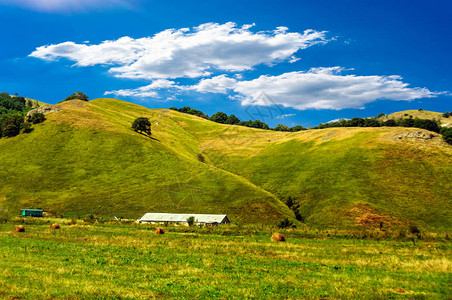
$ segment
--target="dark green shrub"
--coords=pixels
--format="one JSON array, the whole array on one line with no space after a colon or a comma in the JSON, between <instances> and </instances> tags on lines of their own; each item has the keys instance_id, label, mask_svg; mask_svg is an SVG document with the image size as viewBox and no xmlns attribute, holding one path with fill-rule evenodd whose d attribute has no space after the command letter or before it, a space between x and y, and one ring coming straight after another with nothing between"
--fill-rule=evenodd
<instances>
[{"instance_id":1,"label":"dark green shrub","mask_svg":"<svg viewBox=\"0 0 452 300\"><path fill-rule=\"evenodd\" d=\"M410 225L409 230L408 229L409 233L419 235L421 232L419 228L415 225Z\"/></svg>"},{"instance_id":2,"label":"dark green shrub","mask_svg":"<svg viewBox=\"0 0 452 300\"><path fill-rule=\"evenodd\" d=\"M294 228L296 227L294 223L287 218L285 218L285 219L278 223L277 226L277 227L282 229L287 228Z\"/></svg>"},{"instance_id":3,"label":"dark green shrub","mask_svg":"<svg viewBox=\"0 0 452 300\"><path fill-rule=\"evenodd\" d=\"M15 124L10 124L6 126L5 127L2 132L2 136L5 137L13 137L19 134L20 132L20 126L18 126Z\"/></svg>"},{"instance_id":4,"label":"dark green shrub","mask_svg":"<svg viewBox=\"0 0 452 300\"><path fill-rule=\"evenodd\" d=\"M137 132L144 132L150 135L151 133L151 124L148 118L142 117L138 117L140 118L135 119L132 125L132 129Z\"/></svg>"},{"instance_id":5,"label":"dark green shrub","mask_svg":"<svg viewBox=\"0 0 452 300\"><path fill-rule=\"evenodd\" d=\"M195 218L193 216L189 216L191 217L187 218L187 220L186 220L188 225L191 226L193 226L195 222Z\"/></svg>"},{"instance_id":6,"label":"dark green shrub","mask_svg":"<svg viewBox=\"0 0 452 300\"><path fill-rule=\"evenodd\" d=\"M66 98L64 101L73 100L78 99L76 100L88 101L89 97L80 91L78 91L74 93Z\"/></svg>"},{"instance_id":7,"label":"dark green shrub","mask_svg":"<svg viewBox=\"0 0 452 300\"><path fill-rule=\"evenodd\" d=\"M45 115L43 113L39 112L34 112L30 117L30 122L34 124L36 124L44 122L45 118Z\"/></svg>"},{"instance_id":8,"label":"dark green shrub","mask_svg":"<svg viewBox=\"0 0 452 300\"><path fill-rule=\"evenodd\" d=\"M32 131L33 130L31 124L32 123L26 122L25 122L21 124L21 132L26 133L28 133Z\"/></svg>"}]
</instances>

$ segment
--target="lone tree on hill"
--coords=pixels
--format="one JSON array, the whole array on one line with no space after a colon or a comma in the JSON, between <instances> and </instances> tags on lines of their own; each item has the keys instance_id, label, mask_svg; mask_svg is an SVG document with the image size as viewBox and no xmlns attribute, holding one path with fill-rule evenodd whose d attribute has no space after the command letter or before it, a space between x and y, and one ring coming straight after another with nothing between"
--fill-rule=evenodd
<instances>
[{"instance_id":1,"label":"lone tree on hill","mask_svg":"<svg viewBox=\"0 0 452 300\"><path fill-rule=\"evenodd\" d=\"M82 92L81 91L77 91L65 99L64 101L72 100L76 99L84 101L88 101L89 97Z\"/></svg>"},{"instance_id":2,"label":"lone tree on hill","mask_svg":"<svg viewBox=\"0 0 452 300\"><path fill-rule=\"evenodd\" d=\"M140 118L135 119L132 125L132 129L137 132L144 132L150 135L151 133L151 124L148 118L142 117L138 117Z\"/></svg>"}]
</instances>

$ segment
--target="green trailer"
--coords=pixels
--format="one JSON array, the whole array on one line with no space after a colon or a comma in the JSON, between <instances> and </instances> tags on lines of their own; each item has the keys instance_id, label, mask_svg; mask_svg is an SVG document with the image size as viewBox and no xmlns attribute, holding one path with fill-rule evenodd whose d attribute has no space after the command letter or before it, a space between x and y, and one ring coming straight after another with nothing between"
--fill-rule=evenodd
<instances>
[{"instance_id":1,"label":"green trailer","mask_svg":"<svg viewBox=\"0 0 452 300\"><path fill-rule=\"evenodd\" d=\"M43 210L39 209L22 209L21 211L21 215L24 216L41 217L43 217Z\"/></svg>"}]
</instances>

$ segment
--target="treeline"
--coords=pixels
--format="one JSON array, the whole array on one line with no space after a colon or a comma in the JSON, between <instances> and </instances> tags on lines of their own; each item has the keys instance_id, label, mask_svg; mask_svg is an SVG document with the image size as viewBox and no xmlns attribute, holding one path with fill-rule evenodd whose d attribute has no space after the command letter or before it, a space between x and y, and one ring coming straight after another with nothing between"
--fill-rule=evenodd
<instances>
[{"instance_id":1,"label":"treeline","mask_svg":"<svg viewBox=\"0 0 452 300\"><path fill-rule=\"evenodd\" d=\"M344 119L340 119L339 121L326 123L324 124L320 123L319 126L312 128L315 129L319 129L335 127L381 127L385 126L390 127L411 127L423 129L439 133L443 136L443 138L447 143L452 144L452 128L441 127L439 121L428 119L413 118L411 115L407 118L391 119L384 121L380 119L381 115L380 115L375 118L353 118L348 120ZM447 112L442 115L447 118L452 115L452 114Z\"/></svg>"},{"instance_id":2,"label":"treeline","mask_svg":"<svg viewBox=\"0 0 452 300\"><path fill-rule=\"evenodd\" d=\"M351 119L341 119L337 121L323 124L321 123L313 129L319 129L335 127L380 127L384 126L391 127L414 127L436 132L439 133L441 129L439 125L436 121L428 119L424 119L414 118L410 115L409 118L391 119L384 121L379 118L360 118L356 117Z\"/></svg>"},{"instance_id":3,"label":"treeline","mask_svg":"<svg viewBox=\"0 0 452 300\"><path fill-rule=\"evenodd\" d=\"M23 97L15 96L10 96L8 93L4 92L0 94L0 138L5 137L12 137L17 135L22 132L27 133L32 130L31 123L37 124L41 122L45 119L43 113L35 113L30 120L30 122L25 122L25 116L33 107L33 102L30 100Z\"/></svg>"},{"instance_id":4,"label":"treeline","mask_svg":"<svg viewBox=\"0 0 452 300\"><path fill-rule=\"evenodd\" d=\"M311 128L314 129L321 129L335 127L413 127L428 130L442 134L444 139L447 143L452 144L452 128L440 127L439 121L427 119L413 118L413 116L406 114L409 118L390 119L385 121L381 118L386 115L382 113L376 117L364 118L357 117L350 119L341 119L337 121L323 124L321 123L316 127ZM275 127L271 128L265 123L259 120L255 120L241 121L239 118L232 114L228 116L225 112L218 112L210 117L201 111L187 106L180 108L170 107L170 109L183 113L189 114L204 118L218 123L264 129L278 131L295 132L307 129L299 125L292 127L279 124ZM447 118L452 115L452 111L443 113L443 117Z\"/></svg>"},{"instance_id":5,"label":"treeline","mask_svg":"<svg viewBox=\"0 0 452 300\"><path fill-rule=\"evenodd\" d=\"M244 126L247 127L263 129L279 131L295 132L307 129L299 125L293 127L289 127L284 125L278 124L275 128L271 128L265 123L259 120L254 120L242 121L237 117L233 114L229 115L223 112L218 112L210 117L206 114L201 111L186 106L181 108L171 107L169 108L179 112L193 115L207 119L217 123L232 125Z\"/></svg>"}]
</instances>

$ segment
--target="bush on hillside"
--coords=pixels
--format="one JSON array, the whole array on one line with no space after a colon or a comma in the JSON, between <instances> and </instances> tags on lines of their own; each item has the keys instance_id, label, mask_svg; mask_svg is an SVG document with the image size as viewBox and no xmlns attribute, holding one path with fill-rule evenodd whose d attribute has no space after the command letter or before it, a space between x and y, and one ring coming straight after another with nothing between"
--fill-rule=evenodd
<instances>
[{"instance_id":1,"label":"bush on hillside","mask_svg":"<svg viewBox=\"0 0 452 300\"><path fill-rule=\"evenodd\" d=\"M25 133L29 133L33 130L31 124L32 123L26 122L25 122L21 124L21 132Z\"/></svg>"},{"instance_id":2,"label":"bush on hillside","mask_svg":"<svg viewBox=\"0 0 452 300\"><path fill-rule=\"evenodd\" d=\"M32 114L30 118L30 122L34 124L42 123L45 119L45 115L43 113L39 112L36 112Z\"/></svg>"},{"instance_id":3,"label":"bush on hillside","mask_svg":"<svg viewBox=\"0 0 452 300\"><path fill-rule=\"evenodd\" d=\"M88 101L89 97L82 92L80 91L78 91L74 93L66 98L64 101L73 100L78 99L76 100Z\"/></svg>"},{"instance_id":4,"label":"bush on hillside","mask_svg":"<svg viewBox=\"0 0 452 300\"><path fill-rule=\"evenodd\" d=\"M218 112L216 113L210 117L210 120L215 122L224 124L226 121L228 117L224 112Z\"/></svg>"},{"instance_id":5,"label":"bush on hillside","mask_svg":"<svg viewBox=\"0 0 452 300\"><path fill-rule=\"evenodd\" d=\"M285 218L285 219L278 223L277 226L278 227L282 229L287 228L295 228L296 226L294 223L287 218Z\"/></svg>"},{"instance_id":6,"label":"bush on hillside","mask_svg":"<svg viewBox=\"0 0 452 300\"><path fill-rule=\"evenodd\" d=\"M452 128L442 128L440 132L442 134L443 138L447 143L452 145Z\"/></svg>"},{"instance_id":7,"label":"bush on hillside","mask_svg":"<svg viewBox=\"0 0 452 300\"><path fill-rule=\"evenodd\" d=\"M151 124L148 118L142 117L138 117L140 118L135 119L132 125L132 129L137 132L144 132L150 135L151 133Z\"/></svg>"},{"instance_id":8,"label":"bush on hillside","mask_svg":"<svg viewBox=\"0 0 452 300\"><path fill-rule=\"evenodd\" d=\"M232 115L228 116L225 122L225 124L235 125L239 123L240 123L240 119L238 118L233 114L230 114Z\"/></svg>"}]
</instances>

